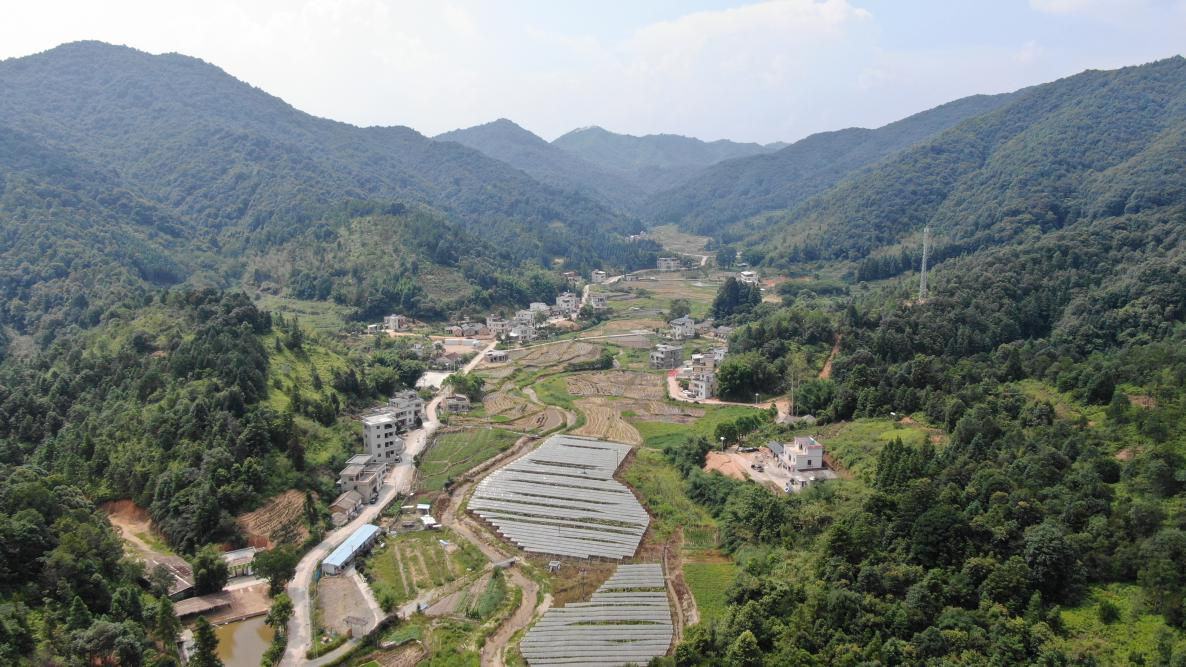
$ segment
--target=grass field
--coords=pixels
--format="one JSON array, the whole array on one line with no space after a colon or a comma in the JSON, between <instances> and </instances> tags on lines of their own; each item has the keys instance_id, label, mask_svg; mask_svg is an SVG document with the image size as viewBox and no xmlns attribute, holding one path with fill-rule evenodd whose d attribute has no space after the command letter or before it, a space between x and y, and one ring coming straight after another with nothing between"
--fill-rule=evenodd
<instances>
[{"instance_id":1,"label":"grass field","mask_svg":"<svg viewBox=\"0 0 1186 667\"><path fill-rule=\"evenodd\" d=\"M480 428L444 434L436 438L421 458L419 470L421 475L419 489L423 491L436 491L442 488L447 480L458 476L510 447L519 436L507 430L490 428Z\"/></svg>"},{"instance_id":2,"label":"grass field","mask_svg":"<svg viewBox=\"0 0 1186 667\"><path fill-rule=\"evenodd\" d=\"M704 249L710 237L693 235L682 231L674 224L654 227L648 231L648 235L665 248L673 251L691 254L705 254Z\"/></svg>"},{"instance_id":3,"label":"grass field","mask_svg":"<svg viewBox=\"0 0 1186 667\"><path fill-rule=\"evenodd\" d=\"M918 446L938 432L921 425L907 425L887 419L873 418L831 424L811 431L820 433L817 437L834 458L857 477L867 480L876 472L877 457L883 446L895 438L899 438L906 444Z\"/></svg>"},{"instance_id":4,"label":"grass field","mask_svg":"<svg viewBox=\"0 0 1186 667\"><path fill-rule=\"evenodd\" d=\"M1159 634L1170 631L1176 642L1186 641L1186 632L1169 628L1162 616L1149 613L1143 608L1141 587L1133 584L1110 584L1104 587L1094 588L1081 605L1060 609L1060 616L1067 631L1066 650L1072 654L1091 654L1099 664L1129 664L1129 656L1132 652L1143 654L1153 665ZM1120 611L1119 620L1106 625L1099 618L1099 603L1106 599L1112 601Z\"/></svg>"},{"instance_id":5,"label":"grass field","mask_svg":"<svg viewBox=\"0 0 1186 667\"><path fill-rule=\"evenodd\" d=\"M653 516L652 528L657 539L664 541L682 527L687 531L702 528L714 531L714 521L705 509L688 499L684 491L684 482L675 468L663 458L662 454L652 449L641 448L635 451L635 457L622 474L622 478L642 497L644 504Z\"/></svg>"},{"instance_id":6,"label":"grass field","mask_svg":"<svg viewBox=\"0 0 1186 667\"><path fill-rule=\"evenodd\" d=\"M726 593L738 571L736 564L727 561L707 563L691 562L683 564L684 578L696 601L702 624L710 622L723 616L726 609Z\"/></svg>"},{"instance_id":7,"label":"grass field","mask_svg":"<svg viewBox=\"0 0 1186 667\"><path fill-rule=\"evenodd\" d=\"M335 334L341 331L346 325L349 308L327 301L309 301L260 293L254 300L259 308L275 313L282 314L288 319L296 316L304 326L315 331Z\"/></svg>"},{"instance_id":8,"label":"grass field","mask_svg":"<svg viewBox=\"0 0 1186 667\"><path fill-rule=\"evenodd\" d=\"M387 608L414 598L419 591L438 587L478 569L486 561L477 549L464 540L457 540L450 531L420 531L405 533L387 540L386 546L374 550L364 562L368 580L377 600ZM445 540L459 546L451 555L438 540Z\"/></svg>"},{"instance_id":9,"label":"grass field","mask_svg":"<svg viewBox=\"0 0 1186 667\"><path fill-rule=\"evenodd\" d=\"M694 407L704 409L705 415L692 424L678 424L662 422L638 422L634 424L642 436L645 447L660 449L669 444L680 444L689 436L702 435L712 440L716 426L721 422L734 420L748 414L758 414L758 409L741 406L718 406L703 404Z\"/></svg>"},{"instance_id":10,"label":"grass field","mask_svg":"<svg viewBox=\"0 0 1186 667\"><path fill-rule=\"evenodd\" d=\"M1086 406L1078 402L1068 394L1059 391L1055 388L1038 380L1028 379L1015 383L1019 390L1029 398L1040 401L1049 401L1053 406L1056 414L1059 418L1075 420L1081 417L1087 419L1090 424L1102 424L1105 419L1105 406Z\"/></svg>"},{"instance_id":11,"label":"grass field","mask_svg":"<svg viewBox=\"0 0 1186 667\"><path fill-rule=\"evenodd\" d=\"M571 410L575 409L573 396L568 393L566 379L564 375L557 375L532 385L536 395L542 402Z\"/></svg>"}]
</instances>

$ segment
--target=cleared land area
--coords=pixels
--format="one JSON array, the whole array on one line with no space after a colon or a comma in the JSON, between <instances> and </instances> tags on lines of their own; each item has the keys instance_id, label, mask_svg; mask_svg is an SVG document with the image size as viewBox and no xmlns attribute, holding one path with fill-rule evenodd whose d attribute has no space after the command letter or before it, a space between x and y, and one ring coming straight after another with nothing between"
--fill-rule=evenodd
<instances>
[{"instance_id":1,"label":"cleared land area","mask_svg":"<svg viewBox=\"0 0 1186 667\"><path fill-rule=\"evenodd\" d=\"M581 399L574 401L575 407L587 417L584 424L573 432L574 434L599 438L636 445L641 444L642 439L637 429L623 419L620 406L616 405L617 401L612 401L602 397Z\"/></svg>"},{"instance_id":2,"label":"cleared land area","mask_svg":"<svg viewBox=\"0 0 1186 667\"><path fill-rule=\"evenodd\" d=\"M721 562L688 562L683 565L684 579L695 600L701 622L710 622L723 616L727 606L727 590L731 586L738 571L737 565L723 558Z\"/></svg>"},{"instance_id":3,"label":"cleared land area","mask_svg":"<svg viewBox=\"0 0 1186 667\"><path fill-rule=\"evenodd\" d=\"M317 602L321 628L332 634L345 635L351 630L345 618L353 616L368 617L366 598L353 576L326 576L317 583Z\"/></svg>"},{"instance_id":4,"label":"cleared land area","mask_svg":"<svg viewBox=\"0 0 1186 667\"><path fill-rule=\"evenodd\" d=\"M520 645L520 651L531 667L542 667L554 665L604 665L645 664L653 658L667 653L673 638L673 624L662 568L659 564L619 565L613 576L598 588L589 602L576 602L548 610L524 638Z\"/></svg>"},{"instance_id":5,"label":"cleared land area","mask_svg":"<svg viewBox=\"0 0 1186 667\"><path fill-rule=\"evenodd\" d=\"M596 359L600 352L600 348L594 344L577 341L567 341L559 343L538 345L520 350L510 350L509 355L515 366L526 369L539 369L552 367L580 361L587 361Z\"/></svg>"},{"instance_id":6,"label":"cleared land area","mask_svg":"<svg viewBox=\"0 0 1186 667\"><path fill-rule=\"evenodd\" d=\"M249 546L266 549L272 547L271 537L279 529L285 526L291 526L295 531L298 542L308 538L308 530L301 518L304 504L304 494L296 489L290 489L274 498L256 510L239 516L236 520L247 539Z\"/></svg>"},{"instance_id":7,"label":"cleared land area","mask_svg":"<svg viewBox=\"0 0 1186 667\"><path fill-rule=\"evenodd\" d=\"M468 504L469 510L491 524L498 533L529 552L587 558L594 556L621 558L633 556L649 523L649 517L629 489L614 479L613 474L632 448L628 445L566 435L552 437L534 451L494 472L479 483Z\"/></svg>"},{"instance_id":8,"label":"cleared land area","mask_svg":"<svg viewBox=\"0 0 1186 667\"><path fill-rule=\"evenodd\" d=\"M492 428L479 428L441 434L435 439L421 458L419 469L420 479L419 490L424 491L438 491L444 486L446 481L461 475L511 446L519 436L507 430Z\"/></svg>"}]
</instances>

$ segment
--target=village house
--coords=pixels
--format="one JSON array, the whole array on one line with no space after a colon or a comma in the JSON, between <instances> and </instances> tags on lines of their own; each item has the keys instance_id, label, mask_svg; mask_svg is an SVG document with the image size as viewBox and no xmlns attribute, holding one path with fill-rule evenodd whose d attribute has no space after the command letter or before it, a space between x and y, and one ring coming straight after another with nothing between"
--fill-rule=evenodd
<instances>
[{"instance_id":1,"label":"village house","mask_svg":"<svg viewBox=\"0 0 1186 667\"><path fill-rule=\"evenodd\" d=\"M676 257L659 257L657 260L657 267L659 271L678 271L681 267L680 259Z\"/></svg>"},{"instance_id":2,"label":"village house","mask_svg":"<svg viewBox=\"0 0 1186 667\"><path fill-rule=\"evenodd\" d=\"M711 371L703 371L693 373L689 381L689 388L692 398L699 400L706 400L716 396L718 387L715 373Z\"/></svg>"},{"instance_id":3,"label":"village house","mask_svg":"<svg viewBox=\"0 0 1186 667\"><path fill-rule=\"evenodd\" d=\"M383 477L387 468L386 464L374 461L372 456L363 454L351 457L344 468L339 473L338 485L344 491L352 491L357 492L364 502L373 503L378 499L379 492L383 483Z\"/></svg>"},{"instance_id":4,"label":"village house","mask_svg":"<svg viewBox=\"0 0 1186 667\"><path fill-rule=\"evenodd\" d=\"M768 444L779 465L790 472L790 478L783 487L788 493L801 491L811 485L824 481L836 478L836 474L827 468L824 460L825 454L823 446L810 436L797 436L789 443L772 442Z\"/></svg>"},{"instance_id":5,"label":"village house","mask_svg":"<svg viewBox=\"0 0 1186 667\"><path fill-rule=\"evenodd\" d=\"M608 277L606 272L602 270L593 270L591 273L591 281L596 284L605 283Z\"/></svg>"},{"instance_id":6,"label":"village house","mask_svg":"<svg viewBox=\"0 0 1186 667\"><path fill-rule=\"evenodd\" d=\"M759 284L759 280L755 272L747 270L745 271L741 271L738 276L738 281L744 284L753 285Z\"/></svg>"},{"instance_id":7,"label":"village house","mask_svg":"<svg viewBox=\"0 0 1186 667\"><path fill-rule=\"evenodd\" d=\"M670 336L676 340L682 340L694 338L696 335L695 321L686 315L669 322L670 328Z\"/></svg>"},{"instance_id":8,"label":"village house","mask_svg":"<svg viewBox=\"0 0 1186 667\"><path fill-rule=\"evenodd\" d=\"M383 326L386 330L393 331L404 331L411 328L412 324L412 320L404 315L396 314L391 314L384 318Z\"/></svg>"},{"instance_id":9,"label":"village house","mask_svg":"<svg viewBox=\"0 0 1186 667\"><path fill-rule=\"evenodd\" d=\"M717 347L719 348L714 348L711 352L712 357L715 365L719 365L723 361L726 356L728 351L728 347Z\"/></svg>"},{"instance_id":10,"label":"village house","mask_svg":"<svg viewBox=\"0 0 1186 667\"><path fill-rule=\"evenodd\" d=\"M367 452L377 461L387 463L399 461L404 449L404 440L397 434L400 430L399 422L391 412L384 411L379 413L366 416L362 419L364 427L364 442Z\"/></svg>"},{"instance_id":11,"label":"village house","mask_svg":"<svg viewBox=\"0 0 1186 667\"><path fill-rule=\"evenodd\" d=\"M457 413L468 412L471 408L471 401L467 396L460 394L453 394L445 397L444 402L446 410L451 413Z\"/></svg>"},{"instance_id":12,"label":"village house","mask_svg":"<svg viewBox=\"0 0 1186 667\"><path fill-rule=\"evenodd\" d=\"M508 354L506 350L494 349L486 351L485 358L488 363L500 363L508 361Z\"/></svg>"},{"instance_id":13,"label":"village house","mask_svg":"<svg viewBox=\"0 0 1186 667\"><path fill-rule=\"evenodd\" d=\"M363 500L360 494L352 489L344 492L328 507L331 515L331 521L336 528L346 524L360 512L363 505Z\"/></svg>"},{"instance_id":14,"label":"village house","mask_svg":"<svg viewBox=\"0 0 1186 667\"><path fill-rule=\"evenodd\" d=\"M715 336L722 340L726 340L734 332L735 328L730 326L726 326L722 325L715 328Z\"/></svg>"},{"instance_id":15,"label":"village house","mask_svg":"<svg viewBox=\"0 0 1186 667\"><path fill-rule=\"evenodd\" d=\"M567 315L576 312L579 307L579 299L575 293L571 292L564 292L557 297L556 302L555 313L562 315Z\"/></svg>"},{"instance_id":16,"label":"village house","mask_svg":"<svg viewBox=\"0 0 1186 667\"><path fill-rule=\"evenodd\" d=\"M228 574L231 577L249 576L254 573L254 559L259 550L253 547L245 547L221 553L221 557L227 566Z\"/></svg>"},{"instance_id":17,"label":"village house","mask_svg":"<svg viewBox=\"0 0 1186 667\"><path fill-rule=\"evenodd\" d=\"M608 308L608 299L607 295L594 293L589 295L588 303L594 310L602 310Z\"/></svg>"},{"instance_id":18,"label":"village house","mask_svg":"<svg viewBox=\"0 0 1186 667\"><path fill-rule=\"evenodd\" d=\"M395 419L398 430L404 431L419 427L424 420L424 401L415 390L408 389L396 393L388 400L388 411Z\"/></svg>"},{"instance_id":19,"label":"village house","mask_svg":"<svg viewBox=\"0 0 1186 667\"><path fill-rule=\"evenodd\" d=\"M513 327L508 335L508 339L513 342L529 342L533 340L537 337L537 331L533 326L520 324Z\"/></svg>"},{"instance_id":20,"label":"village house","mask_svg":"<svg viewBox=\"0 0 1186 667\"><path fill-rule=\"evenodd\" d=\"M496 315L488 315L486 319L486 326L490 333L495 336L500 336L508 334L513 323Z\"/></svg>"},{"instance_id":21,"label":"village house","mask_svg":"<svg viewBox=\"0 0 1186 667\"><path fill-rule=\"evenodd\" d=\"M382 330L380 324L367 324L366 329L367 333L370 334L378 333Z\"/></svg>"},{"instance_id":22,"label":"village house","mask_svg":"<svg viewBox=\"0 0 1186 667\"><path fill-rule=\"evenodd\" d=\"M574 271L565 271L562 275L569 286L575 287L579 285L581 281L581 279L578 273Z\"/></svg>"},{"instance_id":23,"label":"village house","mask_svg":"<svg viewBox=\"0 0 1186 667\"><path fill-rule=\"evenodd\" d=\"M532 310L522 309L516 312L513 322L516 325L522 325L533 326L535 321L535 314Z\"/></svg>"},{"instance_id":24,"label":"village house","mask_svg":"<svg viewBox=\"0 0 1186 667\"><path fill-rule=\"evenodd\" d=\"M682 363L682 355L683 351L682 347L663 344L657 344L650 353L649 359L651 367L656 368L669 369L678 368Z\"/></svg>"}]
</instances>

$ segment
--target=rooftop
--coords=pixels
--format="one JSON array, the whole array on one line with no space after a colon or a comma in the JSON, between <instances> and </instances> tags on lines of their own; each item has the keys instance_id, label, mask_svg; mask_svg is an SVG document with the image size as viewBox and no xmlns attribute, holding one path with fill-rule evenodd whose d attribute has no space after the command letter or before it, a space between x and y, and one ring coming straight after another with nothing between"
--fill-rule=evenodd
<instances>
[{"instance_id":1,"label":"rooftop","mask_svg":"<svg viewBox=\"0 0 1186 667\"><path fill-rule=\"evenodd\" d=\"M372 524L365 524L356 530L322 562L341 569L357 552L360 548L379 533L380 529Z\"/></svg>"},{"instance_id":2,"label":"rooftop","mask_svg":"<svg viewBox=\"0 0 1186 667\"><path fill-rule=\"evenodd\" d=\"M368 425L381 425L387 423L395 423L395 417L391 413L385 412L375 414L366 416L361 420Z\"/></svg>"}]
</instances>

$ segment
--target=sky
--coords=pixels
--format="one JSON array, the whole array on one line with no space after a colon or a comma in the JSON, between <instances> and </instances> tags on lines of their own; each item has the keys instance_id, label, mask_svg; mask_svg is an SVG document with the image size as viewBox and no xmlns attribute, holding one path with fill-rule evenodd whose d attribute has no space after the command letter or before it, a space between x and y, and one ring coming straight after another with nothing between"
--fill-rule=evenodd
<instances>
[{"instance_id":1,"label":"sky","mask_svg":"<svg viewBox=\"0 0 1186 667\"><path fill-rule=\"evenodd\" d=\"M429 136L506 117L549 140L575 128L593 125L628 134L675 133L711 140L792 141L812 133L854 126L875 127L969 94L1006 92L1081 72L1139 64L1186 52L1186 0L771 0L759 3L710 0L553 1L224 0L3 0L0 58L26 56L69 41L95 39L156 53L177 52L201 58L309 113L359 125L407 125Z\"/></svg>"}]
</instances>

